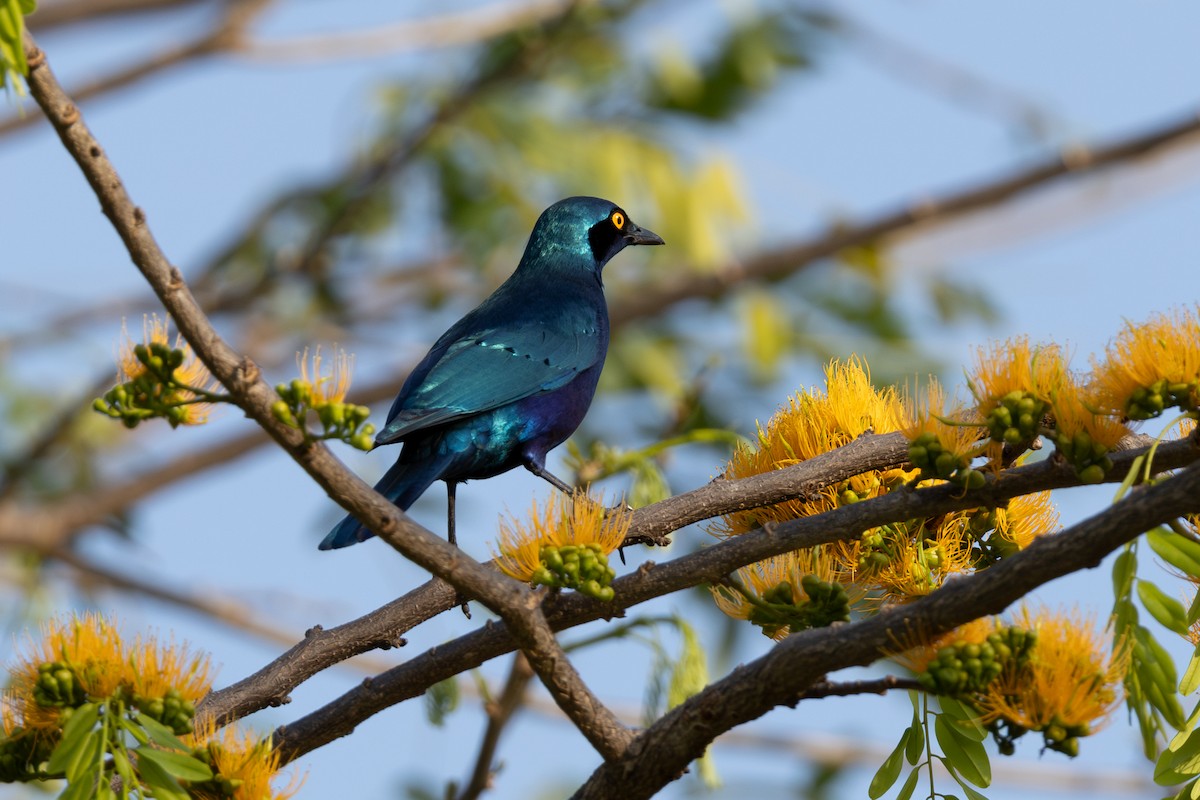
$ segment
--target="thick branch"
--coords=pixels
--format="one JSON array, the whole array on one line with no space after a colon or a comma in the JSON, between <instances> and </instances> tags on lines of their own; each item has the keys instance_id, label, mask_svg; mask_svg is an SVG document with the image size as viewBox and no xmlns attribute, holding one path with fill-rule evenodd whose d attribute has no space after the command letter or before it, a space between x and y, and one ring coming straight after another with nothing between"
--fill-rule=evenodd
<instances>
[{"instance_id":1,"label":"thick branch","mask_svg":"<svg viewBox=\"0 0 1200 800\"><path fill-rule=\"evenodd\" d=\"M935 636L983 615L996 614L1040 585L1072 572L1098 566L1104 556L1152 527L1200 508L1200 466L1193 465L1176 477L1135 493L1100 513L1053 536L1041 537L1019 554L973 576L954 581L925 598L853 624L805 632L785 639L765 656L738 669L679 706L637 737L622 759L601 765L574 797L583 800L613 797L648 798L677 777L720 733L758 717L780 705L792 705L828 671L872 663L890 648L918 631L925 636Z\"/></svg>"},{"instance_id":2,"label":"thick branch","mask_svg":"<svg viewBox=\"0 0 1200 800\"><path fill-rule=\"evenodd\" d=\"M487 702L484 707L488 720L469 781L458 796L456 800L476 800L491 784L493 773L493 762L501 735L510 721L523 704L528 684L534 674L523 655L517 654L514 658L504 688L496 700Z\"/></svg>"}]
</instances>

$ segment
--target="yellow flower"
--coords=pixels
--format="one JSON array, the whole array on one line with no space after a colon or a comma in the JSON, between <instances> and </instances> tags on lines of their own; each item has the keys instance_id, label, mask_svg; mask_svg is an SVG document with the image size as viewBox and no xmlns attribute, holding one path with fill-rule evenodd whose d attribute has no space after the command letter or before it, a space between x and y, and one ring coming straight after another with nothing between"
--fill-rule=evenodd
<instances>
[{"instance_id":1,"label":"yellow flower","mask_svg":"<svg viewBox=\"0 0 1200 800\"><path fill-rule=\"evenodd\" d=\"M160 647L154 638L144 641L138 638L127 658L131 670L130 683L135 694L150 698L161 698L173 689L183 700L195 705L211 690L212 681L209 674L211 663L207 654L189 653L186 645L178 645L172 640L169 646Z\"/></svg>"},{"instance_id":2,"label":"yellow flower","mask_svg":"<svg viewBox=\"0 0 1200 800\"><path fill-rule=\"evenodd\" d=\"M802 462L846 444L867 431L881 433L901 430L906 418L895 388L875 389L864 364L858 357L844 363L833 361L826 368L826 391L815 389L795 394L787 407L777 412L764 428L759 425L757 445L739 446L723 472L731 480L773 471ZM901 470L871 472L855 477L842 487L830 487L816 499L794 499L768 507L727 515L710 530L717 535L734 535L744 533L768 522L778 522L821 513L845 502L876 496L905 481L912 473Z\"/></svg>"},{"instance_id":3,"label":"yellow flower","mask_svg":"<svg viewBox=\"0 0 1200 800\"><path fill-rule=\"evenodd\" d=\"M328 369L327 374L323 374L321 351L319 345L315 350L311 359L307 347L302 354L297 354L297 363L300 373L300 380L311 388L312 406L343 402L350 385L354 358L335 346L332 364ZM311 375L309 367L311 362Z\"/></svg>"},{"instance_id":4,"label":"yellow flower","mask_svg":"<svg viewBox=\"0 0 1200 800\"><path fill-rule=\"evenodd\" d=\"M968 519L962 512L948 515L930 532L925 522L896 524L868 531L859 540L835 543L835 552L845 568L854 571L854 580L862 589L879 597L885 605L904 602L924 596L939 588L950 575L968 572L973 567L970 539L963 532Z\"/></svg>"},{"instance_id":5,"label":"yellow flower","mask_svg":"<svg viewBox=\"0 0 1200 800\"><path fill-rule=\"evenodd\" d=\"M197 731L183 739L192 747L206 747L211 758L211 767L215 775L214 780L189 786L189 795L202 800L286 800L297 793L303 780L293 775L287 786L275 791L271 785L281 769L279 752L272 748L270 738L261 739L235 725L229 725L218 731L214 720L206 717L198 726Z\"/></svg>"},{"instance_id":6,"label":"yellow flower","mask_svg":"<svg viewBox=\"0 0 1200 800\"><path fill-rule=\"evenodd\" d=\"M716 604L726 615L760 624L765 635L777 640L804 628L822 626L843 618L865 593L856 587L844 585L848 577L822 548L810 548L787 553L740 568L734 573L734 580L754 598L748 597L732 585L720 584L709 587Z\"/></svg>"},{"instance_id":7,"label":"yellow flower","mask_svg":"<svg viewBox=\"0 0 1200 800\"><path fill-rule=\"evenodd\" d=\"M1021 727L1046 732L1049 745L1092 733L1103 725L1121 701L1123 680L1129 656L1128 648L1122 645L1112 647L1110 637L1095 630L1094 621L1077 614L1056 614L1044 609L1034 613L1023 607L1012 626L1036 633L1036 641L1031 656L1023 667L1006 670L976 702L985 725L1001 720Z\"/></svg>"},{"instance_id":8,"label":"yellow flower","mask_svg":"<svg viewBox=\"0 0 1200 800\"><path fill-rule=\"evenodd\" d=\"M190 707L209 691L211 684L208 675L209 664L207 656L189 655L184 647L159 647L154 639L138 640L127 646L113 622L91 612L79 616L44 623L39 641L29 640L24 652L10 666L10 688L4 698L5 716L23 727L36 730L58 729L61 708L106 699L121 691L150 700L160 700L173 689L188 706L187 717L190 721ZM188 721L173 718L167 723Z\"/></svg>"},{"instance_id":9,"label":"yellow flower","mask_svg":"<svg viewBox=\"0 0 1200 800\"><path fill-rule=\"evenodd\" d=\"M1088 390L1072 378L1068 378L1053 395L1051 405L1056 424L1053 439L1061 455L1074 466L1081 479L1090 483L1101 481L1111 465L1106 455L1129 431L1121 422L1112 416L1098 411L1101 400L1090 395Z\"/></svg>"},{"instance_id":10,"label":"yellow flower","mask_svg":"<svg viewBox=\"0 0 1200 800\"><path fill-rule=\"evenodd\" d=\"M61 709L81 692L85 698L102 699L113 694L126 680L128 673L123 643L114 623L88 611L83 616L62 620L52 620L42 625L40 640L27 640L24 654L18 656L9 667L10 679L6 702L8 713L19 719L22 727L35 730L58 729ZM63 697L48 697L41 685L46 665L52 664L71 673L58 683ZM39 696L44 701L48 699L61 700L56 706L38 701Z\"/></svg>"},{"instance_id":11,"label":"yellow flower","mask_svg":"<svg viewBox=\"0 0 1200 800\"><path fill-rule=\"evenodd\" d=\"M541 555L544 548L580 547L595 546L606 556L618 548L624 540L632 520L630 512L620 510L606 514L605 507L581 492L572 497L555 491L543 510L534 500L527 523L523 523L512 517L500 522L498 551L495 555L498 569L523 583L531 581L536 573L545 567Z\"/></svg>"},{"instance_id":12,"label":"yellow flower","mask_svg":"<svg viewBox=\"0 0 1200 800\"><path fill-rule=\"evenodd\" d=\"M995 529L997 535L1014 545L1017 550L1023 550L1036 538L1057 530L1060 526L1058 509L1052 501L1050 490L1011 498L1006 507L998 507L995 511L996 520Z\"/></svg>"},{"instance_id":13,"label":"yellow flower","mask_svg":"<svg viewBox=\"0 0 1200 800\"><path fill-rule=\"evenodd\" d=\"M1053 395L1063 384L1067 373L1064 355L1057 345L1030 346L1028 337L1018 337L977 350L975 369L968 377L968 385L977 402L977 414L988 426L993 442L1015 446L1033 441L1039 431L1042 417ZM992 448L993 458L998 448Z\"/></svg>"},{"instance_id":14,"label":"yellow flower","mask_svg":"<svg viewBox=\"0 0 1200 800\"><path fill-rule=\"evenodd\" d=\"M890 658L915 673L923 673L942 648L973 644L981 644L1000 627L998 619L991 617L982 617L967 623L930 640L921 636L910 636L901 651Z\"/></svg>"},{"instance_id":15,"label":"yellow flower","mask_svg":"<svg viewBox=\"0 0 1200 800\"><path fill-rule=\"evenodd\" d=\"M984 452L986 445L982 442L984 423L974 408L969 409L957 402L950 406L942 385L931 375L922 396L907 393L903 399L906 423L902 431L910 443L909 456L913 464L921 469L923 477L930 478L952 479L964 486L971 486L974 480L982 485L982 474L976 479L970 465L974 458Z\"/></svg>"},{"instance_id":16,"label":"yellow flower","mask_svg":"<svg viewBox=\"0 0 1200 800\"><path fill-rule=\"evenodd\" d=\"M179 384L205 391L212 391L219 386L206 367L196 356L182 335L176 335L174 343L170 341L169 320L162 320L156 315L143 317L143 345L147 348L156 345L184 353L182 363L172 371L173 377ZM147 375L149 371L135 353L136 345L123 322L122 329L123 339L118 357L118 384L127 384ZM180 417L175 424L194 425L204 424L211 414L213 407L211 403L198 402L196 393L181 389L175 391L170 400L179 405Z\"/></svg>"},{"instance_id":17,"label":"yellow flower","mask_svg":"<svg viewBox=\"0 0 1200 800\"><path fill-rule=\"evenodd\" d=\"M1182 409L1194 411L1200 406L1200 307L1189 310L1179 309L1169 313L1158 314L1143 324L1128 323L1106 349L1106 359L1102 362L1093 361L1093 379L1099 401L1103 410L1135 420L1142 420L1157 416L1166 406L1179 405Z\"/></svg>"}]
</instances>

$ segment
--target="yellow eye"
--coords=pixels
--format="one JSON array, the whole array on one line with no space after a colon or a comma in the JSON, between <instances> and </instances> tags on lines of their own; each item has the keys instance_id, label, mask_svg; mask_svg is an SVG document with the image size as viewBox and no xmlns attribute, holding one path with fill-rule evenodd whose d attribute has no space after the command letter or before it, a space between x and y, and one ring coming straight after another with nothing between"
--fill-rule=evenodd
<instances>
[{"instance_id":1,"label":"yellow eye","mask_svg":"<svg viewBox=\"0 0 1200 800\"><path fill-rule=\"evenodd\" d=\"M626 221L624 215L619 211L614 211L611 216L610 219L613 225L619 230L623 229Z\"/></svg>"}]
</instances>

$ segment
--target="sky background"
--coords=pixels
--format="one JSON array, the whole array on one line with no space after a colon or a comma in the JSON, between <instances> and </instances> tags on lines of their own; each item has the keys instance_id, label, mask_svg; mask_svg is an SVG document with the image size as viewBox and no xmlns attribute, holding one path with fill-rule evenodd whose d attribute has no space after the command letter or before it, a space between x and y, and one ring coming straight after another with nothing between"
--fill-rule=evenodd
<instances>
[{"instance_id":1,"label":"sky background","mask_svg":"<svg viewBox=\"0 0 1200 800\"><path fill-rule=\"evenodd\" d=\"M815 74L798 74L736 123L696 138L695 148L728 154L741 169L755 216L751 236L761 243L790 241L839 217L853 218L989 179L1075 142L1101 142L1198 112L1200 5L1192 3L863 2L838 5L872 29L1028 103L1048 121L1043 137L1021 134L1006 115L932 90L856 41L830 41ZM1196 224L1200 203L1200 162L1194 147L1137 170L1119 170L1011 204L1004 213L911 235L895 250L901 294L904 275L946 274L982 287L1002 312L997 324L938 327L920 294L912 291L915 316L930 322L921 344L945 363L952 384L978 344L1017 333L1067 344L1079 368L1128 320L1200 300ZM227 57L199 63L82 107L168 256L184 268L203 260L237 222L285 185L333 170L372 131L367 101L381 83L426 68L422 57L410 53L303 65ZM291 462L270 449L264 451L160 495L138 515L136 544L93 538L88 547L117 567L245 602L286 631L338 624L380 606L424 579L379 541L330 554L314 547L341 512ZM0 335L33 329L52 311L136 293L143 285L76 168L47 127L40 125L0 139ZM442 728L430 728L418 702L383 712L299 763L309 773L302 797L396 798L408 782L436 787L467 774L483 724L471 702ZM562 720L527 712L507 732L499 754L508 764L489 798L553 797L579 784L596 764L588 744ZM803 739L827 734L891 749L908 718L906 698L819 701L775 712L741 730ZM278 655L279 649L198 617L147 602L107 596L129 631L159 627L214 653L220 686L239 679ZM107 65L161 44L162 28L114 22L39 39L68 90ZM1151 772L1121 712L1109 729L1085 743L1074 763L1023 741L1014 759L993 758L994 769ZM477 558L489 555L484 535L506 506L521 512L545 487L523 471L460 490L460 541ZM355 0L339 4L284 2L256 28L264 38L372 25L401 17L396 4ZM720 797L780 797L809 768L803 758L717 746L717 768L731 788ZM617 707L639 709L652 655L645 647L606 645L577 656L583 676ZM640 24L639 47L656 48L740 10L744 3L678 3ZM264 730L298 717L358 683L361 671L333 668L295 690L292 704L253 717ZM1037 596L1048 603L1108 610L1111 600L1106 567L1053 583ZM820 364L795 363L733 422L747 433L793 390L820 381ZM450 612L413 630L408 649L369 655L374 664L391 665L478 625ZM719 458L676 459L670 476L677 491L696 487L720 471ZM81 385L113 358L119 321L111 335L75 350ZM1112 486L1058 494L1065 525L1108 502ZM143 437L133 457L158 458L180 441L214 435L206 429ZM437 486L412 512L435 531L444 529L444 495ZM361 455L341 448L338 454L367 477L381 473L395 452ZM873 768L849 773L832 796L863 797ZM687 598L670 597L639 610L657 614L689 608ZM620 398L593 406L592 415L619 425ZM991 798L1028 797L1029 789L997 780ZM691 797L697 785L689 778L668 786L663 798ZM765 637L752 637L739 657L747 661L770 647ZM27 381L62 367L42 362L20 366ZM228 434L247 425L226 411L213 427ZM618 199L641 224L654 228L633 197ZM507 671L506 658L481 670L497 686ZM184 13L173 25L186 36L197 22ZM854 346L831 340L826 347L848 355ZM437 3L439 12L476 4ZM612 270L643 256L623 254ZM1154 790L1112 796L1158 797Z\"/></svg>"}]
</instances>

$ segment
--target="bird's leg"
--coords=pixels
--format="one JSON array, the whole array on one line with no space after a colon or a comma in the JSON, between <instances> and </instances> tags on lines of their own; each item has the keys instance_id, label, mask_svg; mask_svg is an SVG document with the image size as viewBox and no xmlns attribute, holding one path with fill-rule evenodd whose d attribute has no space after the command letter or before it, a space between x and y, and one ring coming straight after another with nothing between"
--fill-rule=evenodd
<instances>
[{"instance_id":1,"label":"bird's leg","mask_svg":"<svg viewBox=\"0 0 1200 800\"><path fill-rule=\"evenodd\" d=\"M542 465L532 458L527 458L524 463L524 466L535 475L547 481L564 493L571 495L575 494L576 488L568 484L545 469Z\"/></svg>"},{"instance_id":2,"label":"bird's leg","mask_svg":"<svg viewBox=\"0 0 1200 800\"><path fill-rule=\"evenodd\" d=\"M455 528L455 508L456 490L457 482L446 480L447 492L447 511L448 523L447 527L448 535L448 540L451 545L457 547ZM469 602L465 601L461 605L462 612L469 620L471 616L469 606Z\"/></svg>"},{"instance_id":3,"label":"bird's leg","mask_svg":"<svg viewBox=\"0 0 1200 800\"><path fill-rule=\"evenodd\" d=\"M456 482L452 481L446 481L447 491L448 526L448 540L451 545L457 546L455 528L455 512Z\"/></svg>"}]
</instances>

